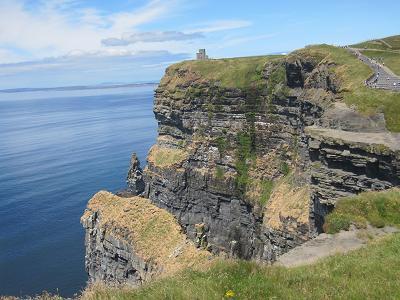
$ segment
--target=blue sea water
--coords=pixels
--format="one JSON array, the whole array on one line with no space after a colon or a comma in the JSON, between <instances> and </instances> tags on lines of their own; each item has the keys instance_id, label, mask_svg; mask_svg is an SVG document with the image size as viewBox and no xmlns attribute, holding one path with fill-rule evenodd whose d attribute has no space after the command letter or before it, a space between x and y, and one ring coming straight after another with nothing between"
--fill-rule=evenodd
<instances>
[{"instance_id":1,"label":"blue sea water","mask_svg":"<svg viewBox=\"0 0 400 300\"><path fill-rule=\"evenodd\" d=\"M115 192L125 187L125 180L131 153L136 151L143 165L148 150L155 141L157 125L152 112L153 94L154 86L72 91L43 91L12 93L0 93L0 295L34 295L43 291L56 292L64 296L71 296L79 291L85 286L87 278L84 268L84 232L79 221L88 200L93 194L102 189Z\"/></svg>"}]
</instances>

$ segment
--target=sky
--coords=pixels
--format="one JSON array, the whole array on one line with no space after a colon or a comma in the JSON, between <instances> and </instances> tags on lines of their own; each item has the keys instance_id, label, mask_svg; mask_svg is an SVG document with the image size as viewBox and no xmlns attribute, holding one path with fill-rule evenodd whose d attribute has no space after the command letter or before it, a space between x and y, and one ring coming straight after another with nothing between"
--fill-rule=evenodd
<instances>
[{"instance_id":1,"label":"sky","mask_svg":"<svg viewBox=\"0 0 400 300\"><path fill-rule=\"evenodd\" d=\"M159 80L169 64L187 59L193 59L198 48L206 48L210 57L214 58L258 55L288 52L312 44L325 43L343 45L400 33L400 0L337 0L333 1L311 0L282 0L278 1L262 0L233 1L219 0L23 0L0 0L0 89L28 87L47 87L112 83L129 83Z\"/></svg>"}]
</instances>

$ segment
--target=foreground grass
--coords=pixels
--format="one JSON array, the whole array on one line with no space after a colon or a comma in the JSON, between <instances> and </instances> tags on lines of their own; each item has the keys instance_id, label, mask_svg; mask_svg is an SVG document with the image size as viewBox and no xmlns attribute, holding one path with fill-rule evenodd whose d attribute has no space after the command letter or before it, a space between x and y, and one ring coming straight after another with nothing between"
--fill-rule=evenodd
<instances>
[{"instance_id":1,"label":"foreground grass","mask_svg":"<svg viewBox=\"0 0 400 300\"><path fill-rule=\"evenodd\" d=\"M327 216L324 226L325 231L329 233L335 233L341 230L348 230L351 224L353 224L360 228L365 228L368 223L376 227L383 227L387 225L400 225L400 189L396 188L391 190L380 192L372 192L362 193L356 196L342 199L338 202L333 212Z\"/></svg>"},{"instance_id":2,"label":"foreground grass","mask_svg":"<svg viewBox=\"0 0 400 300\"><path fill-rule=\"evenodd\" d=\"M316 57L324 57L321 61L322 63L326 62L335 64L333 69L341 83L341 92L344 101L347 105L356 107L358 111L366 115L378 113L384 113L388 131L400 132L400 93L369 88L364 85L364 81L372 75L373 71L365 64L358 60L355 56L345 49L327 45L316 45L294 52L300 55L304 55Z\"/></svg>"},{"instance_id":3,"label":"foreground grass","mask_svg":"<svg viewBox=\"0 0 400 300\"><path fill-rule=\"evenodd\" d=\"M242 261L233 262L229 261L219 262L206 272L187 271L178 276L157 281L139 289L92 287L83 295L83 299L225 299L234 293L234 299L400 299L400 291L400 260L400 235L397 234L372 243L365 248L343 255L333 256L314 265L288 269L280 267L261 266L254 263Z\"/></svg>"},{"instance_id":4,"label":"foreground grass","mask_svg":"<svg viewBox=\"0 0 400 300\"><path fill-rule=\"evenodd\" d=\"M383 61L388 68L392 70L395 74L400 75L400 52L380 51L369 50L362 51L362 53L368 57L375 59L378 59L379 61Z\"/></svg>"}]
</instances>

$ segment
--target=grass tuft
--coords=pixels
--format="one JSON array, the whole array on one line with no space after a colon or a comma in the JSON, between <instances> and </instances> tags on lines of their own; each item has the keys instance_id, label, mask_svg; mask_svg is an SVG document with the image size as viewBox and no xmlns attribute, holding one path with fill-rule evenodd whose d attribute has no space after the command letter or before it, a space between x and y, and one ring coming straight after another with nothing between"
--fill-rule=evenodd
<instances>
[{"instance_id":1,"label":"grass tuft","mask_svg":"<svg viewBox=\"0 0 400 300\"><path fill-rule=\"evenodd\" d=\"M378 192L365 192L353 197L345 198L338 201L334 211L327 216L324 225L324 230L328 233L336 233L342 230L348 230L351 224L353 224L359 228L365 227L367 223L379 228L388 225L400 226L400 189L396 188L390 190Z\"/></svg>"},{"instance_id":2,"label":"grass tuft","mask_svg":"<svg viewBox=\"0 0 400 300\"><path fill-rule=\"evenodd\" d=\"M169 167L183 162L188 156L187 152L181 149L166 148L155 145L150 150L147 158L149 162L158 167Z\"/></svg>"}]
</instances>

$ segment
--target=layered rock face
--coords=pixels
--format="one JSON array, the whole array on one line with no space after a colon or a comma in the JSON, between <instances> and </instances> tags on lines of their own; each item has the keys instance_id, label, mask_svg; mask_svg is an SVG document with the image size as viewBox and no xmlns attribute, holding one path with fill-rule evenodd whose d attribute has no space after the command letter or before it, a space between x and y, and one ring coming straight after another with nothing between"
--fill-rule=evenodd
<instances>
[{"instance_id":1,"label":"layered rock face","mask_svg":"<svg viewBox=\"0 0 400 300\"><path fill-rule=\"evenodd\" d=\"M260 74L261 85L242 88L227 88L203 77L190 66L183 64L169 67L156 92L154 110L159 126L159 139L149 154L148 165L144 171L146 186L144 195L156 205L169 211L175 215L189 237L212 252L224 252L232 256L265 260L274 260L276 256L314 236L320 228L323 218L338 198L363 191L387 188L398 183L398 171L386 169L394 163L396 155L364 151L353 143L342 139L339 146L324 141L325 131L320 131L321 144L307 127L333 128L340 132L374 132L379 135L384 129L384 119L380 115L365 117L340 104L339 83L328 64L322 64L312 59L300 59L295 57L284 61L266 63ZM272 181L272 194L265 191ZM380 165L372 172L372 165Z\"/></svg>"},{"instance_id":2,"label":"layered rock face","mask_svg":"<svg viewBox=\"0 0 400 300\"><path fill-rule=\"evenodd\" d=\"M334 205L338 199L365 191L384 190L400 184L400 148L399 135L382 132L353 132L314 127L310 127L306 130L309 137L309 149L311 161L311 175L312 195L317 216L316 222L320 226L322 225L323 217Z\"/></svg>"},{"instance_id":3,"label":"layered rock face","mask_svg":"<svg viewBox=\"0 0 400 300\"><path fill-rule=\"evenodd\" d=\"M159 137L156 146L149 152L148 165L144 171L146 186L145 195L158 206L166 209L175 215L189 237L216 254L222 251L233 256L266 260L273 260L275 256L310 238L315 233L309 219L311 203L309 195L302 194L302 198L284 213L274 212L275 222L269 222L269 212L264 204L269 196L265 186L281 179L290 172L296 173L296 178L287 189L295 194L309 182L307 137L304 133L304 126L313 124L321 115L323 109L309 101L303 100L289 90L283 83L271 80L286 69L291 70L293 64L267 64L261 75L262 87L236 89L222 87L205 80L184 66L169 68L156 92L154 110L159 126ZM174 161L164 162L162 156L175 157ZM296 205L302 205L302 217L297 210ZM295 73L287 81L295 81ZM297 76L306 76L301 73Z\"/></svg>"},{"instance_id":4,"label":"layered rock face","mask_svg":"<svg viewBox=\"0 0 400 300\"><path fill-rule=\"evenodd\" d=\"M124 198L116 196L108 192L100 191L90 201L81 221L86 231L85 243L86 247L85 263L90 282L102 281L107 283L126 284L137 286L162 274L171 274L182 269L202 265L209 261L210 256L208 252L196 249L193 243L187 240L173 216L151 204L148 199L138 197Z\"/></svg>"}]
</instances>

